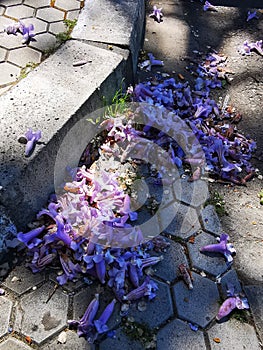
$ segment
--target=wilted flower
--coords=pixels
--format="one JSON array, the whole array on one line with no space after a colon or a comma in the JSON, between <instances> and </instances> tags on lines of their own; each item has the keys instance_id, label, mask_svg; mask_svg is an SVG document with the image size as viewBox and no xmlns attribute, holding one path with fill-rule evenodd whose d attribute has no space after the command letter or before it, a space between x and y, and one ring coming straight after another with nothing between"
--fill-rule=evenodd
<instances>
[{"instance_id":1,"label":"wilted flower","mask_svg":"<svg viewBox=\"0 0 263 350\"><path fill-rule=\"evenodd\" d=\"M94 324L93 321L95 317L99 307L99 294L96 294L94 299L91 301L86 310L83 316L79 321L75 320L68 320L69 326L77 327L77 332L79 336L87 336L92 330Z\"/></svg>"},{"instance_id":2,"label":"wilted flower","mask_svg":"<svg viewBox=\"0 0 263 350\"><path fill-rule=\"evenodd\" d=\"M163 15L161 11L162 11L162 8L158 9L156 5L153 6L153 12L148 16L154 18L154 20L156 20L159 24L162 20Z\"/></svg>"},{"instance_id":3,"label":"wilted flower","mask_svg":"<svg viewBox=\"0 0 263 350\"><path fill-rule=\"evenodd\" d=\"M114 298L111 303L107 305L103 312L99 318L99 319L94 321L94 324L98 333L100 334L108 331L108 327L106 324L109 319L111 316L114 310L114 308L116 301Z\"/></svg>"},{"instance_id":4,"label":"wilted flower","mask_svg":"<svg viewBox=\"0 0 263 350\"><path fill-rule=\"evenodd\" d=\"M39 245L42 241L42 239L36 238L45 230L45 226L41 226L26 233L19 232L17 235L17 239L22 242L30 249L31 249L34 247Z\"/></svg>"},{"instance_id":5,"label":"wilted flower","mask_svg":"<svg viewBox=\"0 0 263 350\"><path fill-rule=\"evenodd\" d=\"M257 11L251 12L252 11L248 11L247 18L247 22L254 18L256 19L260 18L257 16Z\"/></svg>"},{"instance_id":6,"label":"wilted flower","mask_svg":"<svg viewBox=\"0 0 263 350\"><path fill-rule=\"evenodd\" d=\"M22 44L24 44L28 45L30 42L31 41L36 40L34 39L33 39L36 34L34 32L34 26L33 24L29 24L28 27L25 25L23 25L22 32L23 37Z\"/></svg>"},{"instance_id":7,"label":"wilted flower","mask_svg":"<svg viewBox=\"0 0 263 350\"><path fill-rule=\"evenodd\" d=\"M126 296L123 296L123 300L134 301L132 300L137 300L143 297L144 296L148 296L148 297L150 300L154 298L155 296L154 290L155 292L158 288L158 287L152 280L151 281L149 276L146 276L146 277L143 283L137 288L128 293Z\"/></svg>"},{"instance_id":8,"label":"wilted flower","mask_svg":"<svg viewBox=\"0 0 263 350\"><path fill-rule=\"evenodd\" d=\"M226 258L227 259L227 263L231 263L233 260L232 254L233 254L237 253L232 244L227 243L227 242L229 238L228 234L222 233L220 237L220 242L217 244L213 244L205 246L200 249L201 252L212 252L219 253L223 254Z\"/></svg>"},{"instance_id":9,"label":"wilted flower","mask_svg":"<svg viewBox=\"0 0 263 350\"><path fill-rule=\"evenodd\" d=\"M249 309L249 306L247 298L246 298L234 293L234 288L235 287L231 286L230 287L227 291L229 298L226 299L221 306L218 313L216 317L217 321L223 318L236 308L241 309Z\"/></svg>"},{"instance_id":10,"label":"wilted flower","mask_svg":"<svg viewBox=\"0 0 263 350\"><path fill-rule=\"evenodd\" d=\"M27 142L25 150L25 155L28 156L30 155L34 148L36 143L41 137L41 131L39 130L35 132L33 132L31 128L25 133L25 135Z\"/></svg>"},{"instance_id":11,"label":"wilted flower","mask_svg":"<svg viewBox=\"0 0 263 350\"><path fill-rule=\"evenodd\" d=\"M22 33L23 31L23 26L22 22L16 22L16 23L6 26L4 30L8 35L11 34L16 35L18 31L19 32Z\"/></svg>"},{"instance_id":12,"label":"wilted flower","mask_svg":"<svg viewBox=\"0 0 263 350\"><path fill-rule=\"evenodd\" d=\"M210 10L213 11L217 11L216 7L212 5L209 1L205 1L205 5L203 7L204 11Z\"/></svg>"}]
</instances>

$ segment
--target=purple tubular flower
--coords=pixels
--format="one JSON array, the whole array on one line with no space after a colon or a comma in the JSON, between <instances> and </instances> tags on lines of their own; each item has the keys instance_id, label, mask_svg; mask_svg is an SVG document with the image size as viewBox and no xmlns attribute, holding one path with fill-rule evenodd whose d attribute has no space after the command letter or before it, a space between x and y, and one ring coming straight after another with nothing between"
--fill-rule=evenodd
<instances>
[{"instance_id":1,"label":"purple tubular flower","mask_svg":"<svg viewBox=\"0 0 263 350\"><path fill-rule=\"evenodd\" d=\"M11 34L16 35L18 31L19 32L22 32L23 30L23 24L20 22L16 23L15 23L6 27L4 30L8 35Z\"/></svg>"},{"instance_id":2,"label":"purple tubular flower","mask_svg":"<svg viewBox=\"0 0 263 350\"><path fill-rule=\"evenodd\" d=\"M95 298L91 301L86 310L83 316L79 321L75 320L68 320L69 327L70 326L77 327L77 331L79 336L86 336L93 325L93 321L95 317L99 307L99 294L95 294Z\"/></svg>"},{"instance_id":3,"label":"purple tubular flower","mask_svg":"<svg viewBox=\"0 0 263 350\"><path fill-rule=\"evenodd\" d=\"M229 237L227 234L222 233L220 237L220 242L217 244L213 244L205 246L200 249L201 252L211 252L220 253L224 255L226 257L227 261L228 264L232 262L233 260L232 254L233 254L237 253L232 244L228 244L227 242Z\"/></svg>"},{"instance_id":4,"label":"purple tubular flower","mask_svg":"<svg viewBox=\"0 0 263 350\"><path fill-rule=\"evenodd\" d=\"M97 254L93 257L93 261L95 262L95 267L98 278L103 285L105 282L106 267L105 260L103 254Z\"/></svg>"},{"instance_id":5,"label":"purple tubular flower","mask_svg":"<svg viewBox=\"0 0 263 350\"><path fill-rule=\"evenodd\" d=\"M161 11L162 11L162 8L158 9L156 5L153 6L153 12L148 16L155 19L153 20L156 20L159 24L162 20L163 15Z\"/></svg>"},{"instance_id":6,"label":"purple tubular flower","mask_svg":"<svg viewBox=\"0 0 263 350\"><path fill-rule=\"evenodd\" d=\"M65 224L62 215L58 214L55 218L55 220L57 227L57 231L48 235L45 236L45 241L47 244L52 242L55 241L61 241L65 243L65 245L70 246L72 241L69 235L65 230Z\"/></svg>"},{"instance_id":7,"label":"purple tubular flower","mask_svg":"<svg viewBox=\"0 0 263 350\"><path fill-rule=\"evenodd\" d=\"M36 40L32 38L36 35L34 32L34 26L35 25L31 24L30 23L28 27L24 25L23 26L22 32L23 38L22 44L24 44L28 45L30 42L31 41Z\"/></svg>"},{"instance_id":8,"label":"purple tubular flower","mask_svg":"<svg viewBox=\"0 0 263 350\"><path fill-rule=\"evenodd\" d=\"M41 131L39 130L35 132L33 132L31 128L25 133L25 136L27 140L27 142L25 150L25 155L28 156L29 156L33 149L36 143L41 137Z\"/></svg>"},{"instance_id":9,"label":"purple tubular flower","mask_svg":"<svg viewBox=\"0 0 263 350\"><path fill-rule=\"evenodd\" d=\"M31 249L39 245L42 241L42 239L36 238L45 230L45 226L41 226L26 233L19 232L17 235L17 239L22 242L30 249Z\"/></svg>"},{"instance_id":10,"label":"purple tubular flower","mask_svg":"<svg viewBox=\"0 0 263 350\"><path fill-rule=\"evenodd\" d=\"M139 285L139 279L136 263L131 262L128 264L128 268L129 276L130 280L135 288L137 288Z\"/></svg>"},{"instance_id":11,"label":"purple tubular flower","mask_svg":"<svg viewBox=\"0 0 263 350\"><path fill-rule=\"evenodd\" d=\"M245 298L241 298L237 295L238 296L234 296L230 297L224 301L220 308L218 313L216 317L217 320L219 320L223 318L229 314L230 312L236 308L241 309L249 309L249 305L247 299Z\"/></svg>"},{"instance_id":12,"label":"purple tubular flower","mask_svg":"<svg viewBox=\"0 0 263 350\"><path fill-rule=\"evenodd\" d=\"M213 11L217 11L216 7L212 5L209 1L205 1L205 5L203 6L203 10L205 11L209 10Z\"/></svg>"},{"instance_id":13,"label":"purple tubular flower","mask_svg":"<svg viewBox=\"0 0 263 350\"><path fill-rule=\"evenodd\" d=\"M159 60L156 60L153 54L152 53L148 53L148 55L150 62L151 66L162 66L164 65L163 61Z\"/></svg>"},{"instance_id":14,"label":"purple tubular flower","mask_svg":"<svg viewBox=\"0 0 263 350\"><path fill-rule=\"evenodd\" d=\"M257 16L257 11L251 12L252 11L248 11L247 18L247 22L254 18L256 19L260 18Z\"/></svg>"},{"instance_id":15,"label":"purple tubular flower","mask_svg":"<svg viewBox=\"0 0 263 350\"><path fill-rule=\"evenodd\" d=\"M113 313L116 301L116 299L113 299L111 303L108 304L101 315L99 319L94 321L94 324L98 333L100 334L108 331L108 327L106 324L109 319Z\"/></svg>"},{"instance_id":16,"label":"purple tubular flower","mask_svg":"<svg viewBox=\"0 0 263 350\"><path fill-rule=\"evenodd\" d=\"M143 269L146 267L154 265L163 260L163 256L162 255L160 256L152 256L148 258L145 258L141 260L140 268Z\"/></svg>"},{"instance_id":17,"label":"purple tubular flower","mask_svg":"<svg viewBox=\"0 0 263 350\"><path fill-rule=\"evenodd\" d=\"M151 281L149 276L147 276L142 284L142 285L137 288L133 290L125 296L123 296L123 300L131 301L140 299L141 298L144 296L148 296L150 300L154 298L155 297L155 293L152 292L158 289L158 288L156 284L152 281Z\"/></svg>"}]
</instances>

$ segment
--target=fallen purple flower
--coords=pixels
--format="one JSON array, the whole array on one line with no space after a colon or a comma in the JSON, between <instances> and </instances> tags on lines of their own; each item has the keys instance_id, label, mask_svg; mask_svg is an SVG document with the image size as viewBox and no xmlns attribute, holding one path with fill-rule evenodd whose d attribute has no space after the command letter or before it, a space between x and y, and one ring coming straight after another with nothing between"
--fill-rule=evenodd
<instances>
[{"instance_id":1,"label":"fallen purple flower","mask_svg":"<svg viewBox=\"0 0 263 350\"><path fill-rule=\"evenodd\" d=\"M27 142L25 150L25 155L28 156L30 155L33 150L35 146L36 142L38 142L41 137L41 131L39 130L35 132L33 132L31 128L25 133L25 135Z\"/></svg>"},{"instance_id":2,"label":"fallen purple flower","mask_svg":"<svg viewBox=\"0 0 263 350\"><path fill-rule=\"evenodd\" d=\"M149 276L146 276L146 277L143 283L137 288L128 293L126 296L123 296L123 300L131 301L140 299L141 298L144 296L148 296L149 300L153 299L155 296L154 290L155 292L158 288L158 286L152 281L151 281Z\"/></svg>"},{"instance_id":3,"label":"fallen purple flower","mask_svg":"<svg viewBox=\"0 0 263 350\"><path fill-rule=\"evenodd\" d=\"M233 254L237 253L232 244L227 243L229 236L226 234L222 233L220 237L220 242L217 244L213 244L205 246L200 249L201 252L211 252L220 253L224 255L227 260L228 265L229 264L232 263L233 259L232 254Z\"/></svg>"},{"instance_id":4,"label":"fallen purple flower","mask_svg":"<svg viewBox=\"0 0 263 350\"><path fill-rule=\"evenodd\" d=\"M208 10L213 11L217 11L216 7L212 5L209 1L205 1L205 3L203 7L203 10L206 11Z\"/></svg>"},{"instance_id":5,"label":"fallen purple flower","mask_svg":"<svg viewBox=\"0 0 263 350\"><path fill-rule=\"evenodd\" d=\"M22 33L23 31L23 24L21 22L17 22L19 23L16 23L6 26L4 30L8 35L11 34L16 35L18 31L19 32Z\"/></svg>"},{"instance_id":6,"label":"fallen purple flower","mask_svg":"<svg viewBox=\"0 0 263 350\"><path fill-rule=\"evenodd\" d=\"M217 320L220 320L225 317L229 314L236 308L241 309L249 309L249 306L248 301L246 298L242 298L237 295L236 296L232 296L225 300L221 306L218 313L216 317Z\"/></svg>"},{"instance_id":7,"label":"fallen purple flower","mask_svg":"<svg viewBox=\"0 0 263 350\"><path fill-rule=\"evenodd\" d=\"M36 238L45 230L45 226L41 226L26 233L19 232L17 235L17 239L22 242L30 249L31 249L39 245L42 241L42 239Z\"/></svg>"},{"instance_id":8,"label":"fallen purple flower","mask_svg":"<svg viewBox=\"0 0 263 350\"><path fill-rule=\"evenodd\" d=\"M34 32L34 26L33 24L29 24L28 27L25 25L23 25L22 32L23 37L22 44L24 44L28 45L31 41L35 41L34 37L36 34Z\"/></svg>"},{"instance_id":9,"label":"fallen purple flower","mask_svg":"<svg viewBox=\"0 0 263 350\"><path fill-rule=\"evenodd\" d=\"M153 7L153 12L148 16L155 19L153 20L156 20L159 24L162 20L163 15L162 11L162 8L159 8L159 10L155 4Z\"/></svg>"},{"instance_id":10,"label":"fallen purple flower","mask_svg":"<svg viewBox=\"0 0 263 350\"><path fill-rule=\"evenodd\" d=\"M257 16L257 11L251 12L252 11L248 11L247 18L247 22L254 18L256 19L260 18Z\"/></svg>"},{"instance_id":11,"label":"fallen purple flower","mask_svg":"<svg viewBox=\"0 0 263 350\"><path fill-rule=\"evenodd\" d=\"M94 321L94 324L97 331L100 334L108 331L108 327L106 324L109 319L111 316L114 310L116 299L113 299L111 303L107 305L103 312L99 318L99 319Z\"/></svg>"},{"instance_id":12,"label":"fallen purple flower","mask_svg":"<svg viewBox=\"0 0 263 350\"><path fill-rule=\"evenodd\" d=\"M95 317L99 307L99 294L96 294L94 299L91 301L86 310L83 316L79 321L75 320L68 320L69 327L70 326L77 327L77 332L79 336L87 336L92 329L93 327L93 321Z\"/></svg>"}]
</instances>

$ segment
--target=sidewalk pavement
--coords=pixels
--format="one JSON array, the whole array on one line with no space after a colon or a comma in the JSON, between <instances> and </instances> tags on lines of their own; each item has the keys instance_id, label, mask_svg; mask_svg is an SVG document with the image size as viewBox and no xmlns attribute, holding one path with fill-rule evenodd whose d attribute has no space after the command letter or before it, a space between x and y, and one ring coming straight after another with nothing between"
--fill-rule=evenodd
<instances>
[{"instance_id":1,"label":"sidewalk pavement","mask_svg":"<svg viewBox=\"0 0 263 350\"><path fill-rule=\"evenodd\" d=\"M88 286L82 281L71 282L62 287L56 288L56 275L61 271L49 270L34 275L23 264L14 268L5 279L0 287L4 289L4 295L0 296L0 350L30 349L57 350L97 349L134 350L150 348L161 350L212 349L227 349L240 350L241 348L260 349L259 335L262 343L262 326L261 303L254 296L258 294L262 300L262 287L245 288L251 303L253 318L246 313L243 319L232 318L226 323L216 323L215 318L219 308L219 302L226 298L226 287L229 282L235 286L237 292L241 292L243 287L238 278L236 271L232 268L228 269L224 257L212 257L201 254L199 250L201 246L215 242L222 229L220 221L213 206L202 207L209 194L204 190L203 181L195 183L195 192L186 177L181 183L183 187L182 195L178 195L176 186L166 197L167 213L175 220L166 228L167 217L160 215L157 223L171 244L163 254L164 259L152 268L153 277L159 288L157 296L154 300L143 304L139 302L133 303L126 318L120 316L120 305L116 307L113 315L110 320L110 328L117 330L115 339L103 337L97 345L90 345L83 339L79 338L75 332L67 329L67 319L80 318L96 292L101 291L101 308L112 299L111 291L106 288L102 289L96 282ZM194 290L189 290L178 274L178 265L184 263L192 269ZM58 337L65 329L67 340L65 344L59 344ZM183 34L185 28L178 23L177 31ZM199 327L197 331L193 331L190 327L189 322ZM5 1L9 7L17 1ZM42 1L40 6L47 6L46 2ZM215 277L222 274L221 281ZM167 19L174 16L173 12L170 17L167 13ZM25 0L24 5L29 2Z\"/></svg>"}]
</instances>

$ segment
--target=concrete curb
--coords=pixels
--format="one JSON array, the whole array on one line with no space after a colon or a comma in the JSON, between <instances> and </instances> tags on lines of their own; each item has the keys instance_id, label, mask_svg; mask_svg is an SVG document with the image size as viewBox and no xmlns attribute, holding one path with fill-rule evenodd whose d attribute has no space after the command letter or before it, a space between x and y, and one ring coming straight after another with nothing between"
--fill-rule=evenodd
<instances>
[{"instance_id":1,"label":"concrete curb","mask_svg":"<svg viewBox=\"0 0 263 350\"><path fill-rule=\"evenodd\" d=\"M26 224L46 202L48 196L54 189L54 165L58 148L63 138L73 125L88 113L102 106L103 95L110 100L123 79L128 83L132 82L135 74L136 64L143 37L144 27L144 0L129 1L125 6L125 10L119 11L122 6L119 1L102 0L92 3L92 9L88 1L80 15L78 23L72 35L72 39L67 42L24 79L0 97L2 116L0 123L1 143L0 166L1 181L0 202L6 209L11 218L20 230L24 228ZM24 155L24 145L19 144L17 140L20 134L30 127L34 130L40 129L43 133L41 144L37 146L32 156L27 159ZM88 35L89 28L97 23L96 31L92 38ZM77 67L72 64L87 59L87 64ZM102 18L97 16L103 11Z\"/></svg>"}]
</instances>

